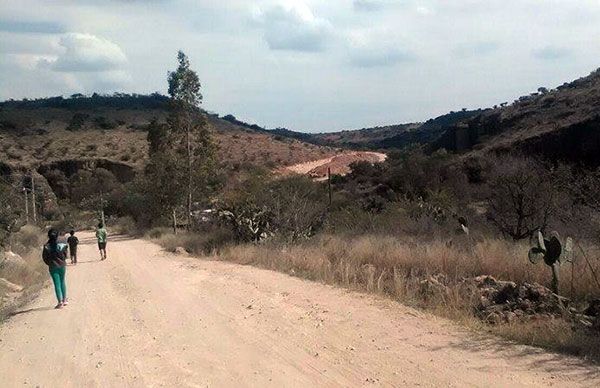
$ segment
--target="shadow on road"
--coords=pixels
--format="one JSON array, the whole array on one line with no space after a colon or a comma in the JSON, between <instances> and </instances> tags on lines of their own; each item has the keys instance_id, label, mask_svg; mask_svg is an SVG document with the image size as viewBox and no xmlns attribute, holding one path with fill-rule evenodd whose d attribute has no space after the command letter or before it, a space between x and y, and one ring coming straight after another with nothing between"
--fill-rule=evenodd
<instances>
[{"instance_id":1,"label":"shadow on road","mask_svg":"<svg viewBox=\"0 0 600 388\"><path fill-rule=\"evenodd\" d=\"M470 338L452 343L448 347L476 353L485 352L491 352L498 355L499 359L506 358L512 360L513 365L519 365L522 370L535 369L539 369L554 373L567 373L576 369L586 374L587 378L596 378L600 377L600 369L597 367L599 363L575 357L569 357L559 353L548 352L547 350L531 346L519 346L508 340L488 336L484 334L473 334ZM442 351L448 346L440 346L438 347L430 347L429 351Z\"/></svg>"},{"instance_id":2,"label":"shadow on road","mask_svg":"<svg viewBox=\"0 0 600 388\"><path fill-rule=\"evenodd\" d=\"M127 235L112 235L114 236L109 236L108 240L108 244L115 242L118 242L134 240L135 238L131 236ZM96 244L97 241L95 237L86 237L80 239L80 245Z\"/></svg>"},{"instance_id":3,"label":"shadow on road","mask_svg":"<svg viewBox=\"0 0 600 388\"><path fill-rule=\"evenodd\" d=\"M78 259L77 264L75 264L67 263L67 266L70 267L76 267L81 264L100 263L101 261L99 258L98 259L86 260L83 261L79 260Z\"/></svg>"},{"instance_id":4,"label":"shadow on road","mask_svg":"<svg viewBox=\"0 0 600 388\"><path fill-rule=\"evenodd\" d=\"M12 317L18 315L34 312L47 311L54 310L54 307L48 306L47 307L31 308L28 309L15 311L8 314L9 317Z\"/></svg>"}]
</instances>

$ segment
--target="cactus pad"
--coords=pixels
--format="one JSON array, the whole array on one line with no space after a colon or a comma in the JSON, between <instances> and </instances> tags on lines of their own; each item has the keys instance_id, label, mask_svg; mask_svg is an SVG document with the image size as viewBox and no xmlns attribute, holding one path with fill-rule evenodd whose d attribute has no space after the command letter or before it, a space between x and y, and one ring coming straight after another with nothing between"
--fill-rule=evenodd
<instances>
[{"instance_id":1,"label":"cactus pad","mask_svg":"<svg viewBox=\"0 0 600 388\"><path fill-rule=\"evenodd\" d=\"M533 264L536 264L544 259L545 251L544 251L537 247L533 247L529 250L528 257L529 261Z\"/></svg>"}]
</instances>

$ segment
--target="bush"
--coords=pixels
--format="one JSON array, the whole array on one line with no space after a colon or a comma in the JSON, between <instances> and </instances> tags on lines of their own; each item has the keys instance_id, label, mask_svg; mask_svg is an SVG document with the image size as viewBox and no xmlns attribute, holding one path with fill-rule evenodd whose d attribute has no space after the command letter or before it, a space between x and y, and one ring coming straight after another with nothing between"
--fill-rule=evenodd
<instances>
[{"instance_id":1,"label":"bush","mask_svg":"<svg viewBox=\"0 0 600 388\"><path fill-rule=\"evenodd\" d=\"M39 247L42 245L46 238L45 232L36 226L28 224L23 226L19 230L11 235L10 240L10 244L12 251L20 255L26 255L31 249Z\"/></svg>"},{"instance_id":2,"label":"bush","mask_svg":"<svg viewBox=\"0 0 600 388\"><path fill-rule=\"evenodd\" d=\"M119 218L114 222L112 227L113 231L119 234L135 235L138 233L138 229L137 225L135 221L132 217L128 216L124 216Z\"/></svg>"},{"instance_id":3,"label":"bush","mask_svg":"<svg viewBox=\"0 0 600 388\"><path fill-rule=\"evenodd\" d=\"M117 179L112 172L103 168L97 168L93 170L80 170L70 178L71 184L71 200L76 203L80 204L81 206L96 209L100 208L100 200L108 201L114 191L122 190L122 185ZM109 203L104 206L112 206ZM103 192L103 197L100 196Z\"/></svg>"},{"instance_id":4,"label":"bush","mask_svg":"<svg viewBox=\"0 0 600 388\"><path fill-rule=\"evenodd\" d=\"M152 239L158 239L165 235L172 233L172 229L165 227L155 227L145 232L145 236Z\"/></svg>"},{"instance_id":5,"label":"bush","mask_svg":"<svg viewBox=\"0 0 600 388\"><path fill-rule=\"evenodd\" d=\"M13 252L21 256L21 258L13 257L12 260L3 261L4 257L3 253L0 249L0 261L2 264L0 267L0 277L23 288L23 291L16 298L7 290L0 288L0 319L7 315L31 299L35 295L35 291L39 290L43 285L47 275L47 268L41 259L40 254L40 248L44 241L46 236L44 231L32 225L25 225L17 232L11 236L11 244Z\"/></svg>"},{"instance_id":6,"label":"bush","mask_svg":"<svg viewBox=\"0 0 600 388\"><path fill-rule=\"evenodd\" d=\"M552 183L552 179L548 171L531 159L508 157L498 159L492 172L492 176L488 184L490 192L489 203L489 217L492 223L505 235L517 240L530 237L537 230L545 230L556 210L557 191Z\"/></svg>"},{"instance_id":7,"label":"bush","mask_svg":"<svg viewBox=\"0 0 600 388\"><path fill-rule=\"evenodd\" d=\"M157 238L159 244L166 250L173 253L179 247L184 248L188 253L198 255L211 254L217 252L235 240L235 236L230 229L218 227L203 233L183 233L175 235L171 233L163 234Z\"/></svg>"},{"instance_id":8,"label":"bush","mask_svg":"<svg viewBox=\"0 0 600 388\"><path fill-rule=\"evenodd\" d=\"M99 127L102 129L106 130L113 129L117 127L116 123L111 121L105 117L103 116L98 116L94 118L94 123Z\"/></svg>"},{"instance_id":9,"label":"bush","mask_svg":"<svg viewBox=\"0 0 600 388\"><path fill-rule=\"evenodd\" d=\"M256 241L271 236L288 241L292 241L311 237L320 229L324 221L327 207L326 196L323 185L312 181L307 177L296 176L275 180L264 185L264 175L252 175L238 191L228 198L222 210L222 214L226 214L228 223L240 241Z\"/></svg>"},{"instance_id":10,"label":"bush","mask_svg":"<svg viewBox=\"0 0 600 388\"><path fill-rule=\"evenodd\" d=\"M18 211L21 199L18 192L11 186L0 181L0 247L4 246L11 233L18 227L19 219L19 211Z\"/></svg>"},{"instance_id":11,"label":"bush","mask_svg":"<svg viewBox=\"0 0 600 388\"><path fill-rule=\"evenodd\" d=\"M80 113L75 113L72 117L67 127L66 128L67 131L76 131L82 129L82 128L89 116L88 114Z\"/></svg>"}]
</instances>

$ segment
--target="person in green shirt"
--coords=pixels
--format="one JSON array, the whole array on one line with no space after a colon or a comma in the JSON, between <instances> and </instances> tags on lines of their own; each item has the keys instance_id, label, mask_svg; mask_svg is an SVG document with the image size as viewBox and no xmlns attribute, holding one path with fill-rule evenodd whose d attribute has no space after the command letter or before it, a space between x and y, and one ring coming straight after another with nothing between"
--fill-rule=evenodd
<instances>
[{"instance_id":1,"label":"person in green shirt","mask_svg":"<svg viewBox=\"0 0 600 388\"><path fill-rule=\"evenodd\" d=\"M103 224L104 223L99 223L97 228L96 231L96 236L101 257L101 260L106 260L107 256L106 252L107 236L108 236L107 231Z\"/></svg>"}]
</instances>

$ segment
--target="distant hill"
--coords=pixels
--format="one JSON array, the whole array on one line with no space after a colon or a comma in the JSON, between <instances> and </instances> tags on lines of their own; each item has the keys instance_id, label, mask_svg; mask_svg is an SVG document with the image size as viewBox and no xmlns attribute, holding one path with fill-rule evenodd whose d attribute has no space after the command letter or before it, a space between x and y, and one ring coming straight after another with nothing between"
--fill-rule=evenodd
<instances>
[{"instance_id":1,"label":"distant hill","mask_svg":"<svg viewBox=\"0 0 600 388\"><path fill-rule=\"evenodd\" d=\"M594 167L600 166L600 68L589 75L551 90L540 88L537 93L518 98L513 104L486 110L473 117L447 129L442 136L431 145L432 149L444 148L452 151L474 155L490 152L519 152L529 155L535 155L551 160L561 160L588 165Z\"/></svg>"},{"instance_id":2,"label":"distant hill","mask_svg":"<svg viewBox=\"0 0 600 388\"><path fill-rule=\"evenodd\" d=\"M266 129L256 124L248 124L229 115L206 114L219 146L219 157L223 163L233 169L246 165L255 165L275 168L328 158L338 153L340 148L364 150L382 150L401 149L416 143L431 151L443 149L467 155L482 155L488 152L517 152L544 157L553 160L562 160L600 167L600 69L587 76L550 90L541 87L536 93L518 98L513 103L482 110L451 112L425 122L393 125L336 132L311 134L293 131L284 128ZM86 96L75 94L68 98L58 97L30 100L0 102L0 173L10 170L11 166L42 169L66 163L74 165L96 160L108 165L120 165L135 169L142 166L147 156L146 128L152 119L163 120L167 117L168 98L159 94L146 95L124 94Z\"/></svg>"},{"instance_id":3,"label":"distant hill","mask_svg":"<svg viewBox=\"0 0 600 388\"><path fill-rule=\"evenodd\" d=\"M401 149L414 144L427 144L436 140L449 128L459 122L473 117L481 113L481 110L465 111L452 112L427 121L423 123L416 123L400 124L334 132L313 134L291 131L284 128L280 128L267 131L278 136L292 138L319 145L362 150L380 150Z\"/></svg>"},{"instance_id":4,"label":"distant hill","mask_svg":"<svg viewBox=\"0 0 600 388\"><path fill-rule=\"evenodd\" d=\"M0 103L0 162L10 165L35 167L64 160L79 160L102 159L135 167L142 166L147 154L146 129L151 120L164 121L167 115L168 98L159 94L145 95L118 94L107 96L95 94L91 96L74 95L68 98L58 97L32 100L8 101ZM331 156L337 153L334 149L278 136L261 129L256 129L220 118L214 114L207 114L208 121L219 145L219 156L222 162L234 168L242 164L251 164L273 168Z\"/></svg>"},{"instance_id":5,"label":"distant hill","mask_svg":"<svg viewBox=\"0 0 600 388\"><path fill-rule=\"evenodd\" d=\"M333 146L361 149L371 149L392 148L394 147L386 147L386 141L402 133L409 132L419 127L421 124L400 124L396 125L383 126L353 130L346 130L338 132L320 133L313 135L313 142L320 144L325 144Z\"/></svg>"},{"instance_id":6,"label":"distant hill","mask_svg":"<svg viewBox=\"0 0 600 388\"><path fill-rule=\"evenodd\" d=\"M373 148L386 149L400 149L410 145L416 144L420 145L427 144L436 140L443 134L446 129L460 122L480 114L481 110L463 110L458 112L452 112L429 120L421 124L414 124L404 125L405 128L392 136L382 138L373 145Z\"/></svg>"}]
</instances>

